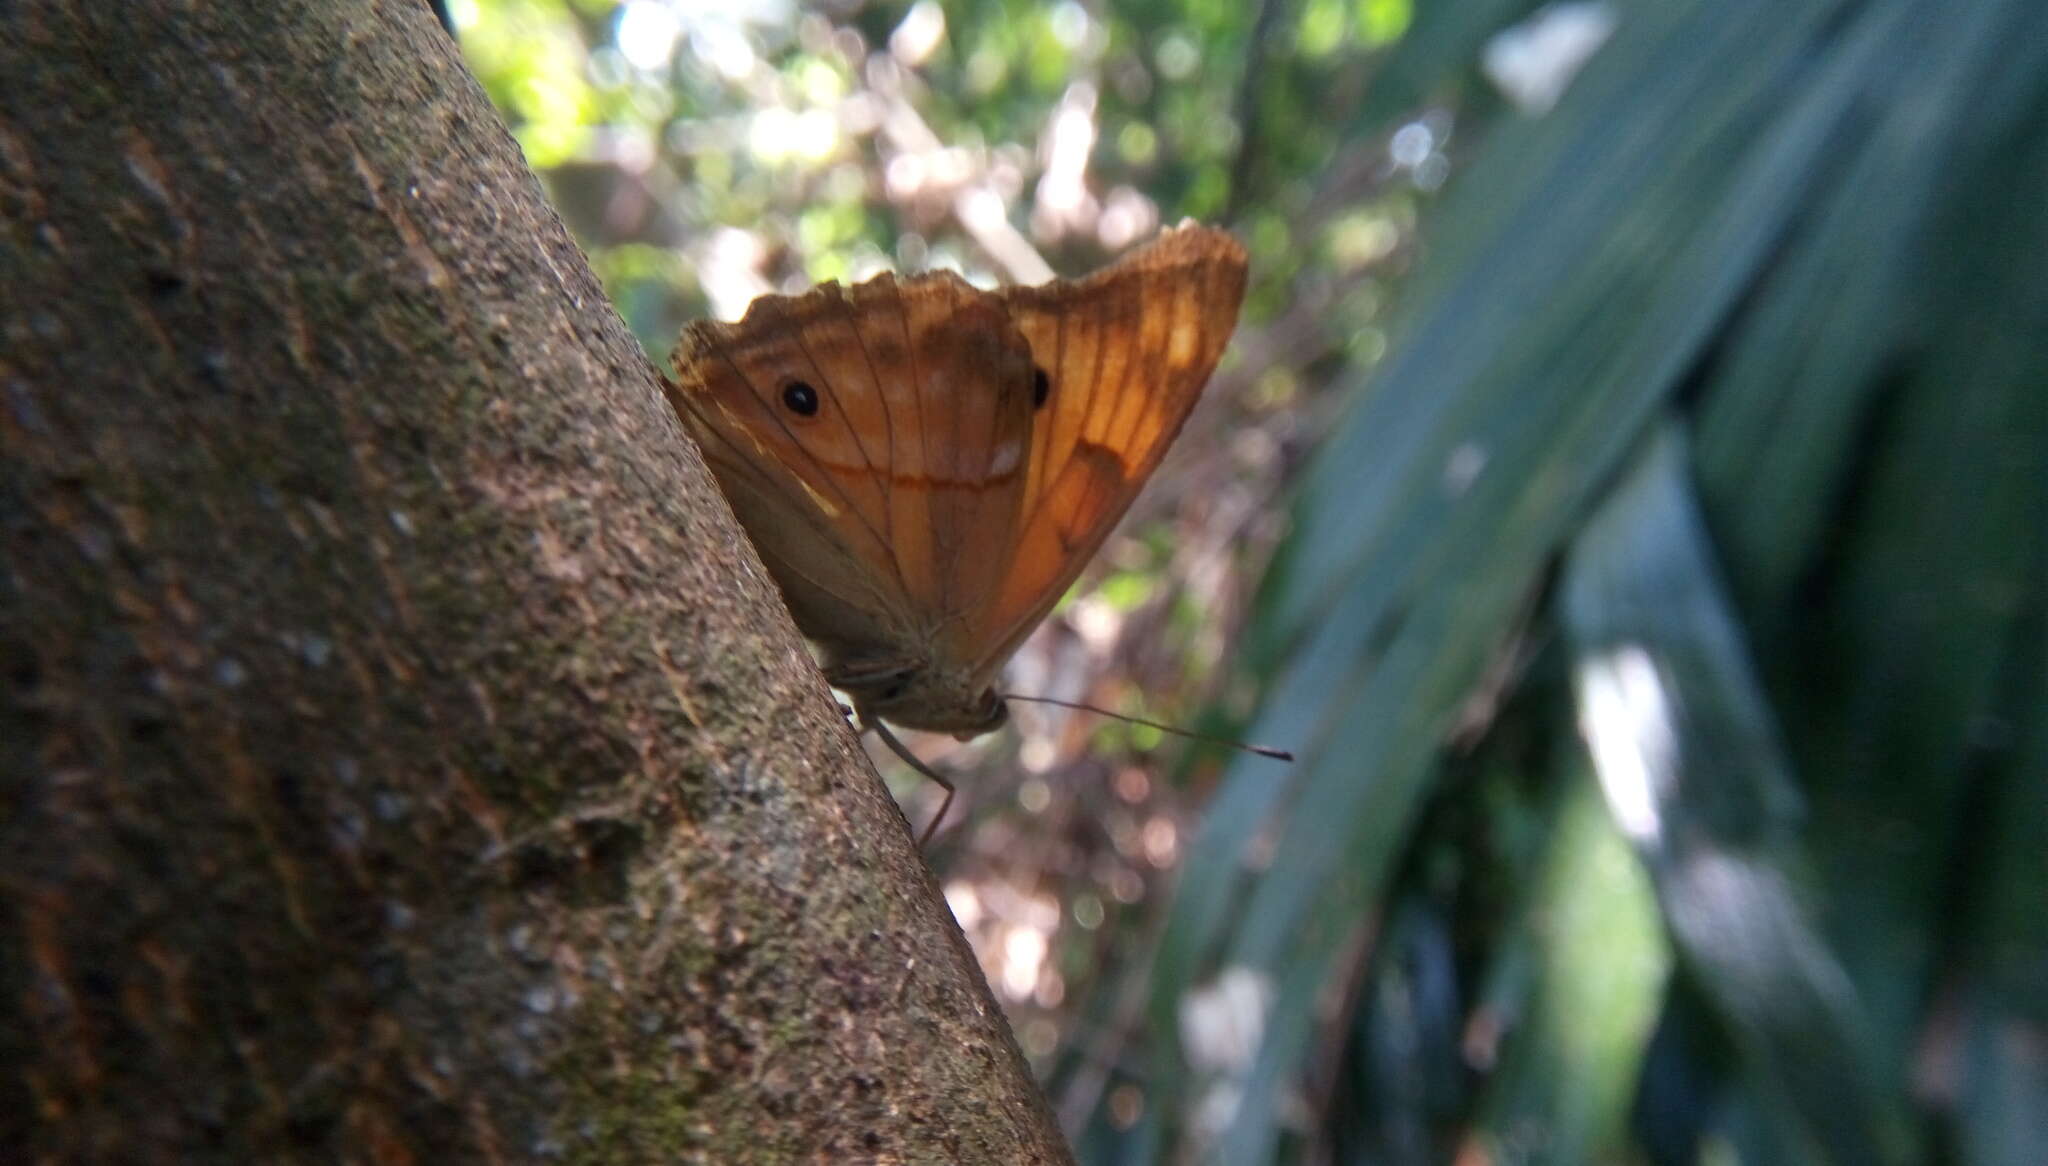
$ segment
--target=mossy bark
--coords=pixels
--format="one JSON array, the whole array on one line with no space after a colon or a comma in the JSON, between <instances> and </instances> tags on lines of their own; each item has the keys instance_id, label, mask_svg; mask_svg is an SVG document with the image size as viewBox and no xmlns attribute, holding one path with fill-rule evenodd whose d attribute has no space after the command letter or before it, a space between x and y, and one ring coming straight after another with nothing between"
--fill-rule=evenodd
<instances>
[{"instance_id":1,"label":"mossy bark","mask_svg":"<svg viewBox=\"0 0 2048 1166\"><path fill-rule=\"evenodd\" d=\"M1066 1151L927 871L630 338L425 4L287 0L250 4L46 0L9 6L0 31L0 676L0 1159L91 1160L1065 1161Z\"/></svg>"}]
</instances>

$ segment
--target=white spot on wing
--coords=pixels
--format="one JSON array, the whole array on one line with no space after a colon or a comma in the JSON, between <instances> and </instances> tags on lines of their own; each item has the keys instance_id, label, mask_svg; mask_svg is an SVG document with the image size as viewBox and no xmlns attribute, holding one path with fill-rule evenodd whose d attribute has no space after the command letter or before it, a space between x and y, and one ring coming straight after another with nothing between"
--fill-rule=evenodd
<instances>
[{"instance_id":1,"label":"white spot on wing","mask_svg":"<svg viewBox=\"0 0 2048 1166\"><path fill-rule=\"evenodd\" d=\"M1003 475L1015 470L1019 463L1021 455L1021 443L1015 440L1010 440L998 446L990 463L990 474L995 475Z\"/></svg>"},{"instance_id":2,"label":"white spot on wing","mask_svg":"<svg viewBox=\"0 0 2048 1166\"><path fill-rule=\"evenodd\" d=\"M836 518L840 509L800 476L792 475L803 489L806 494L812 501L827 517Z\"/></svg>"}]
</instances>

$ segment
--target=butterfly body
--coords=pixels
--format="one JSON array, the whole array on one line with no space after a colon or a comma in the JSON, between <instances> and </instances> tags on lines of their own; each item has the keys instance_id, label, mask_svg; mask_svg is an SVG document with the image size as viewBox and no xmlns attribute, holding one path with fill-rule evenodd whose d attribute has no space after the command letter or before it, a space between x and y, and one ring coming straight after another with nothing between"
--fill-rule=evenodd
<instances>
[{"instance_id":1,"label":"butterfly body","mask_svg":"<svg viewBox=\"0 0 2048 1166\"><path fill-rule=\"evenodd\" d=\"M1003 664L1083 568L1141 488L1187 417L1233 330L1245 283L1245 253L1223 232L1184 225L1085 279L982 292L950 273L877 277L848 289L829 282L797 297L761 296L737 324L693 323L677 346L671 398L804 631L822 650L828 680L851 697L862 720L971 737L1001 726L1008 712L993 684Z\"/></svg>"}]
</instances>

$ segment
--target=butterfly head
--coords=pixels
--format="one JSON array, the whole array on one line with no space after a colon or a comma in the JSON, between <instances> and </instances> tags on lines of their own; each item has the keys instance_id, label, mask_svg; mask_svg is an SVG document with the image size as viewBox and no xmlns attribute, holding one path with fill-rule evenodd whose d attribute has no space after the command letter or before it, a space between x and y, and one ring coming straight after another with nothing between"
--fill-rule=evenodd
<instances>
[{"instance_id":1,"label":"butterfly head","mask_svg":"<svg viewBox=\"0 0 2048 1166\"><path fill-rule=\"evenodd\" d=\"M876 672L837 670L829 677L834 686L848 693L864 720L878 718L909 729L950 733L964 741L1001 728L1008 720L1008 704L989 686L927 668L894 668Z\"/></svg>"}]
</instances>

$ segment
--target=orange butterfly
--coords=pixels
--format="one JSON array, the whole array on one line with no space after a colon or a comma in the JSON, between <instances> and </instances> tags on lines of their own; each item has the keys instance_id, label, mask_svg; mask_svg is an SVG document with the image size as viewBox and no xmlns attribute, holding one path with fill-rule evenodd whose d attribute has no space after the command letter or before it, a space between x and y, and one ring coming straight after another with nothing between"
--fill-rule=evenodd
<instances>
[{"instance_id":1,"label":"orange butterfly","mask_svg":"<svg viewBox=\"0 0 2048 1166\"><path fill-rule=\"evenodd\" d=\"M999 669L1082 570L1151 475L1192 409L1235 327L1246 282L1246 255L1230 235L1189 222L1085 278L983 292L947 271L899 279L885 274L850 288L827 282L798 297L761 296L737 325L701 321L686 328L673 356L679 382L668 393L783 594L799 628L822 649L829 683L850 695L862 722L920 771L953 790L898 742L881 721L970 738L1003 725L1008 707L992 686Z\"/></svg>"}]
</instances>

